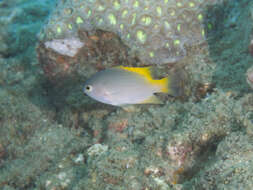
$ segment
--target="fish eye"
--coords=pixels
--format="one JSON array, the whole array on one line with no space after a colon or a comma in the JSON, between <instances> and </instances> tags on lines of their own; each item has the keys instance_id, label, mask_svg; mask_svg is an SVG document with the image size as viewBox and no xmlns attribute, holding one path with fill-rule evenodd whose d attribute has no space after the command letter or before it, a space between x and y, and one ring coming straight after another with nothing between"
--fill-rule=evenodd
<instances>
[{"instance_id":1,"label":"fish eye","mask_svg":"<svg viewBox=\"0 0 253 190\"><path fill-rule=\"evenodd\" d=\"M92 86L91 85L87 85L86 87L85 85L85 90L87 91L91 91L92 90Z\"/></svg>"}]
</instances>

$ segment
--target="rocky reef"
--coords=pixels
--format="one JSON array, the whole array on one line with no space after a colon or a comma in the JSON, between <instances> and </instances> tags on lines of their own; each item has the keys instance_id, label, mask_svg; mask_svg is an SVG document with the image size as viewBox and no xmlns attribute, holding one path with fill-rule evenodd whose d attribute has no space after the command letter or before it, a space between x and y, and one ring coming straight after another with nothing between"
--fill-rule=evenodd
<instances>
[{"instance_id":1,"label":"rocky reef","mask_svg":"<svg viewBox=\"0 0 253 190\"><path fill-rule=\"evenodd\" d=\"M251 41L253 29L253 3L249 0L186 1L180 0L146 1L122 0L108 1L90 0L86 1L70 0L56 2L43 0L37 2L1 0L0 5L1 25L0 34L0 189L7 190L39 189L54 190L70 189L77 190L83 189L96 190L106 189L115 190L168 190L201 189L205 190L216 189L250 189L252 185L253 110ZM96 71L117 65L140 66L153 65L156 77L163 77L170 72L183 71L183 97L175 97L161 96L164 105L140 105L128 112L123 109L95 102L83 94L82 89L83 82Z\"/></svg>"},{"instance_id":2,"label":"rocky reef","mask_svg":"<svg viewBox=\"0 0 253 190\"><path fill-rule=\"evenodd\" d=\"M119 36L122 41L136 53L141 60L150 64L164 64L177 61L185 56L187 51L185 46L202 42L205 38L207 33L216 26L209 17L207 13L209 7L221 2L218 0L193 0L189 1L185 0L145 0L141 1L137 0L111 0L107 1L95 0L81 1L71 0L73 1L62 1L58 6L57 10L52 14L49 22L42 33L41 38L45 41L71 37L78 37L78 30L83 30L90 31L97 29L113 32Z\"/></svg>"}]
</instances>

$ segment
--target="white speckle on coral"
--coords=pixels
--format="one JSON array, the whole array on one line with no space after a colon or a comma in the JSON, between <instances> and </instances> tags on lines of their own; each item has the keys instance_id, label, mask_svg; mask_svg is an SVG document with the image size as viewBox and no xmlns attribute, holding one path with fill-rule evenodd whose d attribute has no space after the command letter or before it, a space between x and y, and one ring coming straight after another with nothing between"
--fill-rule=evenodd
<instances>
[{"instance_id":1,"label":"white speckle on coral","mask_svg":"<svg viewBox=\"0 0 253 190\"><path fill-rule=\"evenodd\" d=\"M83 154L79 154L75 160L74 161L75 163L79 163L84 161L84 157Z\"/></svg>"},{"instance_id":2,"label":"white speckle on coral","mask_svg":"<svg viewBox=\"0 0 253 190\"><path fill-rule=\"evenodd\" d=\"M50 41L45 42L45 44L46 48L50 48L54 50L55 51L60 54L69 56L71 57L75 56L80 48L83 47L84 43L79 40L81 39L75 38L67 38L65 39L57 39Z\"/></svg>"},{"instance_id":3,"label":"white speckle on coral","mask_svg":"<svg viewBox=\"0 0 253 190\"><path fill-rule=\"evenodd\" d=\"M96 155L96 156L101 154L107 151L108 150L108 146L107 145L95 144L94 145L90 147L87 151L89 156L91 156Z\"/></svg>"},{"instance_id":4,"label":"white speckle on coral","mask_svg":"<svg viewBox=\"0 0 253 190\"><path fill-rule=\"evenodd\" d=\"M162 190L166 190L170 189L168 185L167 185L165 181L157 177L155 178L154 179L154 180L160 188Z\"/></svg>"},{"instance_id":5,"label":"white speckle on coral","mask_svg":"<svg viewBox=\"0 0 253 190\"><path fill-rule=\"evenodd\" d=\"M61 183L61 186L64 188L66 188L70 182L70 179L66 179L65 181Z\"/></svg>"},{"instance_id":6,"label":"white speckle on coral","mask_svg":"<svg viewBox=\"0 0 253 190\"><path fill-rule=\"evenodd\" d=\"M66 177L66 173L64 172L62 172L58 174L58 178L61 180L65 179Z\"/></svg>"},{"instance_id":7,"label":"white speckle on coral","mask_svg":"<svg viewBox=\"0 0 253 190\"><path fill-rule=\"evenodd\" d=\"M47 180L46 183L46 187L50 185L52 182L49 180Z\"/></svg>"},{"instance_id":8,"label":"white speckle on coral","mask_svg":"<svg viewBox=\"0 0 253 190\"><path fill-rule=\"evenodd\" d=\"M62 168L65 167L61 164L60 163L58 167L60 168Z\"/></svg>"}]
</instances>

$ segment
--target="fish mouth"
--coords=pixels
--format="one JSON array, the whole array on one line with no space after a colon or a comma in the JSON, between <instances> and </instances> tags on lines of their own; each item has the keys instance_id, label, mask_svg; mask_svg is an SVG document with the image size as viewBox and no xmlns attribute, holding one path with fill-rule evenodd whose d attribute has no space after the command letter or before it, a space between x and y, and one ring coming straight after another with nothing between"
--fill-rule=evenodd
<instances>
[{"instance_id":1,"label":"fish mouth","mask_svg":"<svg viewBox=\"0 0 253 190\"><path fill-rule=\"evenodd\" d=\"M89 96L85 89L85 86L83 89L83 93L85 96Z\"/></svg>"}]
</instances>

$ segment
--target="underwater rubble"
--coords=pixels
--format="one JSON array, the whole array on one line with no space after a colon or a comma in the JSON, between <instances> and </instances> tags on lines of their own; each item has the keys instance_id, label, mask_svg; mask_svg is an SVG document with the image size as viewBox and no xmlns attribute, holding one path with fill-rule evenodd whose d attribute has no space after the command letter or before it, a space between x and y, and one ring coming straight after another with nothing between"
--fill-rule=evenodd
<instances>
[{"instance_id":1,"label":"underwater rubble","mask_svg":"<svg viewBox=\"0 0 253 190\"><path fill-rule=\"evenodd\" d=\"M0 23L4 26L0 30L0 189L7 190L37 189L56 190L68 189L79 190L83 189L96 190L135 190L234 189L251 189L253 179L252 170L253 122L252 64L253 59L250 47L253 30L253 3L249 0L228 0L202 1L166 0L156 1L150 10L148 1L128 0L111 0L106 2L98 0L69 0L56 2L44 0L37 2L1 0L0 5ZM98 71L118 65L131 66L154 66L156 77L162 77L179 69L183 71L182 97L161 96L164 105L138 105L127 111L119 107L115 107L97 102L84 95L83 90L84 81ZM159 31L164 31L166 25L168 33L175 37L171 43L176 46L171 48L164 42L172 39L158 35ZM151 41L164 41L162 46ZM168 20L163 20L169 14L173 17ZM189 28L184 28L185 24L192 22ZM126 14L130 20L120 17ZM170 26L168 22L179 21ZM149 36L150 27L154 29ZM104 24L101 18L107 19ZM195 33L193 40L189 38ZM121 32L122 27L127 30Z\"/></svg>"}]
</instances>

